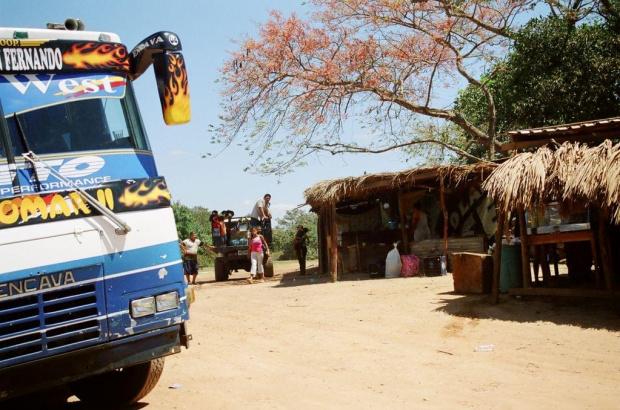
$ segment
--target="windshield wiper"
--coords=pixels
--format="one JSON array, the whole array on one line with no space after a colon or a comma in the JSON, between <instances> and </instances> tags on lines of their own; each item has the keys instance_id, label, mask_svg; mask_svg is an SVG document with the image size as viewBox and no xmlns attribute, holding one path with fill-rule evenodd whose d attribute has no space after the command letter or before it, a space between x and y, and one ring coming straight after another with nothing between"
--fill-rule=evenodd
<instances>
[{"instance_id":1,"label":"windshield wiper","mask_svg":"<svg viewBox=\"0 0 620 410\"><path fill-rule=\"evenodd\" d=\"M124 235L131 231L131 227L126 222L120 218L112 211L101 204L92 196L80 187L75 185L72 181L62 175L57 171L38 157L34 152L30 151L21 155L34 166L35 170L39 164L47 168L52 175L79 193L87 202L101 213L109 218L118 226L115 230L115 233L119 235Z\"/></svg>"},{"instance_id":2,"label":"windshield wiper","mask_svg":"<svg viewBox=\"0 0 620 410\"><path fill-rule=\"evenodd\" d=\"M13 114L14 121L15 121L18 134L23 146L27 152L31 152L31 150L21 123L17 114ZM33 171L37 186L39 192L42 191L42 187L36 166L33 165Z\"/></svg>"}]
</instances>

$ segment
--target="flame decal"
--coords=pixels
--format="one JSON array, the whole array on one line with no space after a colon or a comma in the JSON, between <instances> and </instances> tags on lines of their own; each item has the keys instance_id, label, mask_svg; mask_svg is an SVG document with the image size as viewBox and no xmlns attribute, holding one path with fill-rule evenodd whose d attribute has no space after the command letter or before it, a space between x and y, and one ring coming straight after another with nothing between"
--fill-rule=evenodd
<instances>
[{"instance_id":1,"label":"flame decal","mask_svg":"<svg viewBox=\"0 0 620 410\"><path fill-rule=\"evenodd\" d=\"M169 125L189 123L191 116L190 102L187 73L184 61L183 56L179 54L169 54L168 65L167 69L169 77L168 83L165 86L163 106L162 107L165 123Z\"/></svg>"},{"instance_id":2,"label":"flame decal","mask_svg":"<svg viewBox=\"0 0 620 410\"><path fill-rule=\"evenodd\" d=\"M101 44L89 42L88 43L76 44L63 54L63 62L68 65L77 69L100 68L116 68L123 71L129 71L130 67L130 63L125 45L108 43Z\"/></svg>"},{"instance_id":3,"label":"flame decal","mask_svg":"<svg viewBox=\"0 0 620 410\"><path fill-rule=\"evenodd\" d=\"M135 208L153 203L161 204L162 203L166 204L170 203L171 196L164 181L163 180L149 181L142 181L139 185L134 185L127 187L119 199L119 202L128 207Z\"/></svg>"}]
</instances>

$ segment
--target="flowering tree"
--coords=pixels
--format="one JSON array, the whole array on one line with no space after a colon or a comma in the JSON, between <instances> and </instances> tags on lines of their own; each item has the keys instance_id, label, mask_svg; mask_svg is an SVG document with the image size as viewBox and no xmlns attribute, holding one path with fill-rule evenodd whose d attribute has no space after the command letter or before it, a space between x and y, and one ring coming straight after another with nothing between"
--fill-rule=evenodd
<instances>
[{"instance_id":1,"label":"flowering tree","mask_svg":"<svg viewBox=\"0 0 620 410\"><path fill-rule=\"evenodd\" d=\"M533 0L312 0L313 11L307 20L272 12L270 19L260 27L258 38L244 38L223 68L223 116L214 138L219 142L228 145L236 141L261 160L263 172L284 173L312 152L380 152L429 141L443 145L461 155L470 156L464 150L441 139L412 137L413 131L423 117L446 121L460 128L474 141L487 148L487 158L493 158L498 145L495 129L496 110L492 94L480 77L505 54L517 17L529 11L537 2ZM479 88L485 97L487 121L484 128L480 128L438 98L447 89L465 85ZM359 138L349 138L342 132L345 121L354 121L367 129L372 136L369 143L363 145Z\"/></svg>"}]
</instances>

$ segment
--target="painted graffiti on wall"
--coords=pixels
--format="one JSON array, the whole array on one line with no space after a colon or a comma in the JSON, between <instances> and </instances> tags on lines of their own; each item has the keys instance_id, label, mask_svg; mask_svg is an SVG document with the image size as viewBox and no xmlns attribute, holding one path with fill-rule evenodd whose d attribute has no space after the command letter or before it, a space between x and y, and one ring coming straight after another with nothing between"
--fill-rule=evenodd
<instances>
[{"instance_id":1,"label":"painted graffiti on wall","mask_svg":"<svg viewBox=\"0 0 620 410\"><path fill-rule=\"evenodd\" d=\"M469 234L473 234L477 235L484 234L488 238L495 234L496 226L496 215L494 202L478 186L473 186L464 191L452 191L446 193L446 204L448 212L448 230L449 236L465 236ZM443 230L443 217L441 214L438 219L436 229Z\"/></svg>"}]
</instances>

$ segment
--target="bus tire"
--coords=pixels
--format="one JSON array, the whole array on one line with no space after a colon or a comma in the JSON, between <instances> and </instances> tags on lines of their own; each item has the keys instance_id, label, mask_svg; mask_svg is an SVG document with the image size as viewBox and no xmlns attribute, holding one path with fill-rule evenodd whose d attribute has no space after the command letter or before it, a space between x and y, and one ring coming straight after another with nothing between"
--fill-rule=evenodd
<instances>
[{"instance_id":1,"label":"bus tire","mask_svg":"<svg viewBox=\"0 0 620 410\"><path fill-rule=\"evenodd\" d=\"M274 277L274 269L273 262L271 258L269 258L265 264L264 267L264 271L265 277L270 277L268 278Z\"/></svg>"},{"instance_id":2,"label":"bus tire","mask_svg":"<svg viewBox=\"0 0 620 410\"><path fill-rule=\"evenodd\" d=\"M229 276L229 271L227 268L225 261L221 259L216 259L215 262L215 278L216 282L219 282L228 280Z\"/></svg>"},{"instance_id":3,"label":"bus tire","mask_svg":"<svg viewBox=\"0 0 620 410\"><path fill-rule=\"evenodd\" d=\"M72 383L71 387L74 394L79 398L82 403L95 407L107 406L114 407L126 406L133 403L137 402L151 392L156 385L163 371L165 359L162 357L140 364L116 370L99 375L89 377Z\"/></svg>"}]
</instances>

